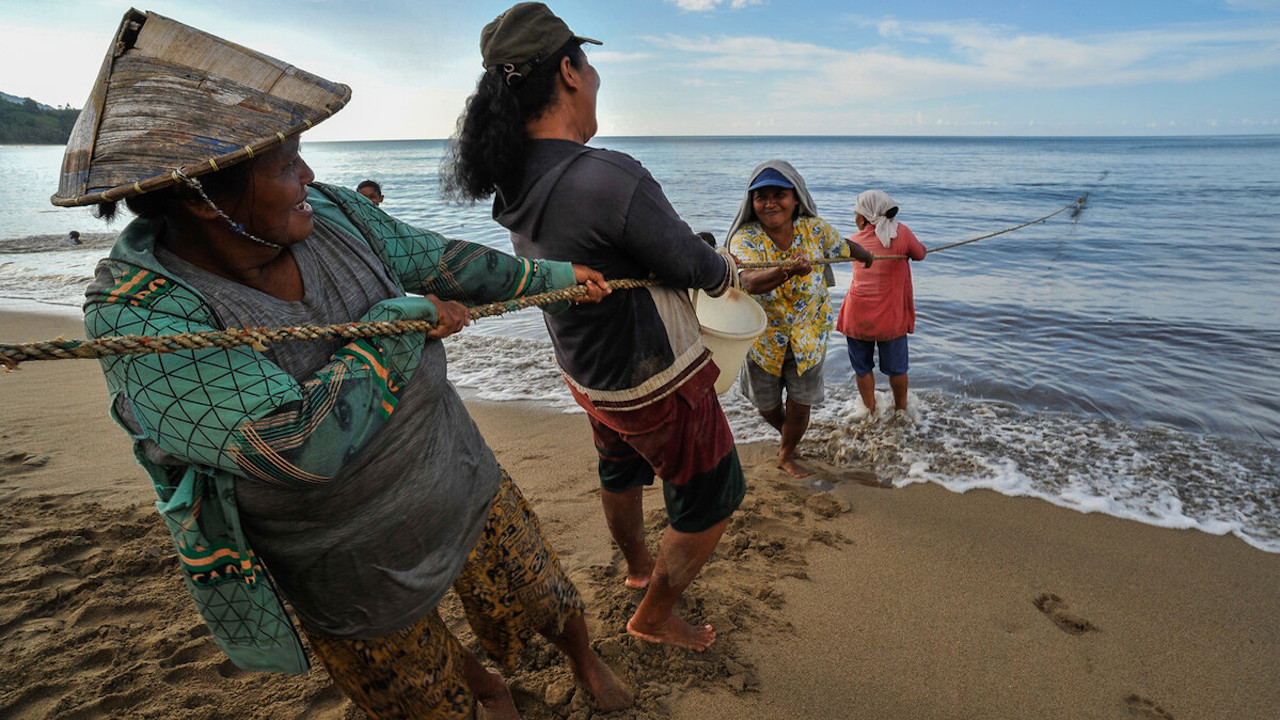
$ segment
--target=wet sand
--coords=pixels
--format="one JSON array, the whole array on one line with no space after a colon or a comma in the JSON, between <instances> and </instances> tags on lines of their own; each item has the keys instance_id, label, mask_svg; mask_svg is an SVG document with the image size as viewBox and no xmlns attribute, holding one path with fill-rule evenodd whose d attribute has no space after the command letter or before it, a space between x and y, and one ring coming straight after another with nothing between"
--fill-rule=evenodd
<instances>
[{"instance_id":1,"label":"wet sand","mask_svg":"<svg viewBox=\"0 0 1280 720\"><path fill-rule=\"evenodd\" d=\"M695 654L649 645L627 636L623 627L640 596L623 587L620 557L611 546L600 511L593 449L584 415L547 412L527 404L468 402L486 438L538 512L553 545L588 602L588 624L600 653L637 689L638 707L606 717L735 720L754 718L1055 719L1280 718L1280 555L1261 552L1232 537L1163 529L981 490L959 495L930 484L883 490L866 469L819 467L826 491L792 480L773 466L773 445L740 446L749 485L748 498L680 610L688 619L713 623L720 637L708 653ZM107 417L105 385L94 361L31 362L0 378L0 663L0 718L357 718L363 716L329 686L323 668L301 678L240 672L219 653L182 588L148 482L133 462L127 439ZM510 681L526 718L595 717L557 652L537 642ZM77 320L0 310L0 342L84 336ZM655 488L646 495L652 541L662 529L661 496ZM448 598L441 611L465 642L469 638L458 607Z\"/></svg>"}]
</instances>

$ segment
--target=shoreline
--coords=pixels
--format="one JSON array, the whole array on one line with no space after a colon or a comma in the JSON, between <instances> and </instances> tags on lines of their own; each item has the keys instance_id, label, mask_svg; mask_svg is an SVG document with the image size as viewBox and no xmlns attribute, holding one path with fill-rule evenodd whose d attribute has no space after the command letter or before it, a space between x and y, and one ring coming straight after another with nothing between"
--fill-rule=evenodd
<instances>
[{"instance_id":1,"label":"shoreline","mask_svg":"<svg viewBox=\"0 0 1280 720\"><path fill-rule=\"evenodd\" d=\"M856 463L869 451L896 486L932 482L959 493L979 488L992 489L1008 497L1033 497L1081 514L1100 513L1161 528L1192 529L1212 535L1232 535L1265 552L1280 554L1280 542L1266 491L1272 449L1255 441L1172 429L1181 436L1171 440L1162 426L1072 415L1063 416L1078 427L1062 429L1054 420L1057 411L1022 407L928 388L913 390L913 401L933 407L907 429L858 422L856 397L848 381L828 374L828 401L814 412L806 444L810 452L841 464ZM520 331L508 336L488 323L449 339L451 357L458 347L462 359L450 366L450 376L465 399L504 404L537 399L545 411L577 411L550 359L550 345L545 341L532 348L521 343L538 342ZM21 328L24 315L47 316L61 328L57 337L84 338L79 304L55 305L36 301L0 298L0 317L14 316L7 324ZM740 394L732 393L721 398L740 442L767 441L774 434ZM519 385L494 390L492 378L507 371L511 362L518 363ZM923 473L914 473L898 447L914 448L929 462ZM1036 447L1042 434L1064 432L1065 443L1056 450ZM51 340L51 332L33 331L9 341ZM994 443L969 441L995 427ZM1001 473L1001 462L1017 457L1014 474ZM974 466L986 467L988 475L968 476ZM544 354L547 362L527 362L527 355ZM1029 443L1033 452L1025 454L1020 443ZM1188 464L1188 454L1202 459ZM504 322L515 319L507 316L493 320Z\"/></svg>"},{"instance_id":2,"label":"shoreline","mask_svg":"<svg viewBox=\"0 0 1280 720\"><path fill-rule=\"evenodd\" d=\"M827 472L831 492L815 492L773 468L773 443L740 445L749 494L713 557L687 594L682 613L715 626L720 637L709 653L697 655L639 643L621 629L638 597L622 587L619 562L601 518L590 433L584 416L544 410L525 402L492 403L469 399L466 403L496 455L523 490L587 603L589 627L600 651L638 690L640 709L607 716L736 719L751 717L912 718L1167 718L1280 716L1280 564L1280 556L1255 549L1235 537L1167 529L978 489L959 495L929 483L887 490L868 486L868 472ZM33 362L0 377L0 588L8 600L0 615L0 659L13 671L0 680L0 715L7 717L206 717L211 713L263 717L356 718L318 667L306 679L247 673L230 666L208 637L178 581L145 475L134 464L126 436L107 418L105 385L96 362ZM537 645L510 681L526 718L580 717L571 689L551 697L569 675L559 654ZM0 310L0 339L12 342L83 334L78 318ZM663 526L657 489L646 494L651 542ZM465 624L447 602L441 613L466 642Z\"/></svg>"}]
</instances>

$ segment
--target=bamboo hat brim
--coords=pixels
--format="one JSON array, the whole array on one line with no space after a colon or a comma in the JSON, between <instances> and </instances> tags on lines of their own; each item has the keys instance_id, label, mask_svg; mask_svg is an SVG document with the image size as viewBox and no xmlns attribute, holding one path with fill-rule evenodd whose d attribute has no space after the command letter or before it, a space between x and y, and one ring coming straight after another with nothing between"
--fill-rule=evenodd
<instances>
[{"instance_id":1,"label":"bamboo hat brim","mask_svg":"<svg viewBox=\"0 0 1280 720\"><path fill-rule=\"evenodd\" d=\"M179 183L179 173L194 178L247 160L318 124L342 108L351 99L350 87L321 78L275 59L156 14L131 9L125 14L90 95L73 129L66 148L58 191L50 200L55 206L77 206L116 201Z\"/></svg>"}]
</instances>

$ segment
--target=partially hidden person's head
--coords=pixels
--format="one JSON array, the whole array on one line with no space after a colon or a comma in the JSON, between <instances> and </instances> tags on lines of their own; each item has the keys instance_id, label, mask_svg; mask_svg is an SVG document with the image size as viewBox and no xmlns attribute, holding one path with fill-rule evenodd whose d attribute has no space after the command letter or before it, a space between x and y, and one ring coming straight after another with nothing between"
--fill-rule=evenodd
<instances>
[{"instance_id":1,"label":"partially hidden person's head","mask_svg":"<svg viewBox=\"0 0 1280 720\"><path fill-rule=\"evenodd\" d=\"M896 238L898 222L896 218L899 210L897 203L883 190L873 189L862 192L858 195L855 202L855 218L860 230L868 224L874 225L876 234L882 245L887 248L891 245L892 240Z\"/></svg>"},{"instance_id":2,"label":"partially hidden person's head","mask_svg":"<svg viewBox=\"0 0 1280 720\"><path fill-rule=\"evenodd\" d=\"M480 45L484 71L459 120L443 173L446 194L459 199L473 200L489 196L520 168L531 126L555 113L558 127L568 128L568 139L585 142L597 132L596 99L601 79L580 47L585 43L602 44L597 40L577 35L543 3L523 2L510 7L481 30Z\"/></svg>"},{"instance_id":3,"label":"partially hidden person's head","mask_svg":"<svg viewBox=\"0 0 1280 720\"><path fill-rule=\"evenodd\" d=\"M68 141L58 191L50 200L56 206L97 205L100 217L113 217L121 200L139 217L168 218L186 214L218 223L226 230L268 246L291 240L312 226L304 187L315 178L298 153L298 136L344 107L351 97L350 88L156 14L128 11L113 39L101 72Z\"/></svg>"},{"instance_id":4,"label":"partially hidden person's head","mask_svg":"<svg viewBox=\"0 0 1280 720\"><path fill-rule=\"evenodd\" d=\"M379 183L370 179L366 179L358 184L356 188L357 192L371 201L376 206L380 205L384 198L381 188Z\"/></svg>"}]
</instances>

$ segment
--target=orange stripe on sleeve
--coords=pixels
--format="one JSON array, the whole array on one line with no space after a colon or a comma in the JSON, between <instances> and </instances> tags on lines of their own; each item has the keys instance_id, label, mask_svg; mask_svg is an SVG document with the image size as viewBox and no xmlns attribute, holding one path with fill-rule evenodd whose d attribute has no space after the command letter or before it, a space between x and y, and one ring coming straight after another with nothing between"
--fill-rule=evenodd
<instances>
[{"instance_id":1,"label":"orange stripe on sleeve","mask_svg":"<svg viewBox=\"0 0 1280 720\"><path fill-rule=\"evenodd\" d=\"M140 270L131 278L119 286L109 294L108 302L119 302L120 296L128 292L138 285L150 272L145 270Z\"/></svg>"}]
</instances>

